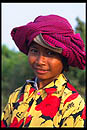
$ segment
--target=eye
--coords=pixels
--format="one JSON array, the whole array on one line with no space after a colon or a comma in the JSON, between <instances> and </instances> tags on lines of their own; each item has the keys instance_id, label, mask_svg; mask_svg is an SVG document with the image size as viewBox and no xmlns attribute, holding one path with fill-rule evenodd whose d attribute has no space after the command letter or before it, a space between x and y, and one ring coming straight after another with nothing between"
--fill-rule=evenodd
<instances>
[{"instance_id":1,"label":"eye","mask_svg":"<svg viewBox=\"0 0 87 130\"><path fill-rule=\"evenodd\" d=\"M33 54L34 54L38 53L38 50L36 48L32 48L28 51Z\"/></svg>"},{"instance_id":2,"label":"eye","mask_svg":"<svg viewBox=\"0 0 87 130\"><path fill-rule=\"evenodd\" d=\"M52 56L56 55L53 53L55 52L50 51L49 52L48 50L47 55Z\"/></svg>"}]
</instances>

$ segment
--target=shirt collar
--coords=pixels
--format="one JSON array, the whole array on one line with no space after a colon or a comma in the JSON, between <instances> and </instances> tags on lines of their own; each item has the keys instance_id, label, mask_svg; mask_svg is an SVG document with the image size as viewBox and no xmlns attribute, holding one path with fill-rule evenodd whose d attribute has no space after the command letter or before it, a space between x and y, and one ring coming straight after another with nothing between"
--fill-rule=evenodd
<instances>
[{"instance_id":1,"label":"shirt collar","mask_svg":"<svg viewBox=\"0 0 87 130\"><path fill-rule=\"evenodd\" d=\"M33 83L34 88L37 90L38 90L37 79L39 78L36 77L34 81L30 80L26 80L27 84L29 83Z\"/></svg>"},{"instance_id":2,"label":"shirt collar","mask_svg":"<svg viewBox=\"0 0 87 130\"><path fill-rule=\"evenodd\" d=\"M57 86L63 86L63 83L64 85L67 81L67 79L63 73L61 74L54 80L44 87L43 89L49 88L53 88L51 87L56 85ZM37 82L38 78L37 77L33 80L26 80L27 83L33 83L33 87L37 90L38 90L38 87Z\"/></svg>"}]
</instances>

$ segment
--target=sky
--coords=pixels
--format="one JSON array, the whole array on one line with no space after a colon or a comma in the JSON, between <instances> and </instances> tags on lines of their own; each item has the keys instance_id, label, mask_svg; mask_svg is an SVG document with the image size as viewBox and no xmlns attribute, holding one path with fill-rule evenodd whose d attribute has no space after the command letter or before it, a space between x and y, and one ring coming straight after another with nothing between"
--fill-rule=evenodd
<instances>
[{"instance_id":1,"label":"sky","mask_svg":"<svg viewBox=\"0 0 87 130\"><path fill-rule=\"evenodd\" d=\"M5 44L8 48L12 50L19 51L11 37L10 33L13 28L16 27L27 24L29 22L34 21L35 18L40 15L44 15L55 14L64 17L69 21L73 28L74 30L77 24L76 19L78 17L79 17L81 21L86 22L86 3L1 3L1 39L2 45Z\"/></svg>"}]
</instances>

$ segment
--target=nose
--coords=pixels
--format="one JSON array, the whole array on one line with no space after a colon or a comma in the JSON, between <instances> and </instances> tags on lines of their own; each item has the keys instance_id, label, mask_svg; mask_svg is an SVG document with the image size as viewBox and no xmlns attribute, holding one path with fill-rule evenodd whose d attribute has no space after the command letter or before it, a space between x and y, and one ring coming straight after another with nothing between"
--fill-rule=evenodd
<instances>
[{"instance_id":1,"label":"nose","mask_svg":"<svg viewBox=\"0 0 87 130\"><path fill-rule=\"evenodd\" d=\"M37 58L37 61L36 61L38 65L45 65L47 59L44 55L40 54Z\"/></svg>"}]
</instances>

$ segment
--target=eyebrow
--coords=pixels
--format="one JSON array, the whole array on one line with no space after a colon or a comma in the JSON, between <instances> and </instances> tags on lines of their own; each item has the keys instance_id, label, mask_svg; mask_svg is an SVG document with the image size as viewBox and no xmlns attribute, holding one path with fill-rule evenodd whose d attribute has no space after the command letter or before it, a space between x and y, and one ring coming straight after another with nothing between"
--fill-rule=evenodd
<instances>
[{"instance_id":1,"label":"eyebrow","mask_svg":"<svg viewBox=\"0 0 87 130\"><path fill-rule=\"evenodd\" d=\"M38 47L37 43L33 41L30 46L31 47L37 48Z\"/></svg>"}]
</instances>

